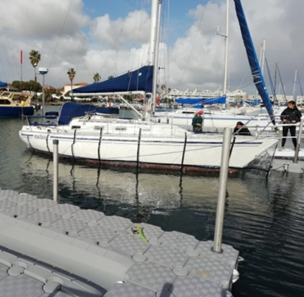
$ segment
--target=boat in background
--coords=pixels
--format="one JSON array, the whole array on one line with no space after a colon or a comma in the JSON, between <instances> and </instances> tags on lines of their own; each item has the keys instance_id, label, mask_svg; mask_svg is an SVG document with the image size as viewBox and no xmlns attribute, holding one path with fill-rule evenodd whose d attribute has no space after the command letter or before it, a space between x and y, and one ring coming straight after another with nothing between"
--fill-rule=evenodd
<instances>
[{"instance_id":1,"label":"boat in background","mask_svg":"<svg viewBox=\"0 0 304 297\"><path fill-rule=\"evenodd\" d=\"M0 117L19 117L23 115L25 115L30 116L34 114L34 108L31 104L31 102L34 96L34 93L26 92L15 92L5 91L1 93L0 94Z\"/></svg>"}]
</instances>

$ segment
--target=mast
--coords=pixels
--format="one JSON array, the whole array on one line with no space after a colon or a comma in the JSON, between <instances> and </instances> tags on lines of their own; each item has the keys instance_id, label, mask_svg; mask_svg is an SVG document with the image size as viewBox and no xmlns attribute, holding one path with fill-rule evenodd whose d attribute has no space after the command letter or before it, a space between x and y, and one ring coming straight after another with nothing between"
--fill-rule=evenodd
<instances>
[{"instance_id":1,"label":"mast","mask_svg":"<svg viewBox=\"0 0 304 297\"><path fill-rule=\"evenodd\" d=\"M152 0L151 15L151 22L150 41L150 46L149 59L148 64L150 65L154 65L154 58L156 41L157 27L158 10L159 6L159 0Z\"/></svg>"},{"instance_id":2,"label":"mast","mask_svg":"<svg viewBox=\"0 0 304 297\"><path fill-rule=\"evenodd\" d=\"M228 49L229 25L229 1L231 0L227 0L226 3L226 32L224 38L225 36L225 49L224 68L224 75L223 88L223 92L225 96L227 93L227 89L228 71Z\"/></svg>"},{"instance_id":3,"label":"mast","mask_svg":"<svg viewBox=\"0 0 304 297\"><path fill-rule=\"evenodd\" d=\"M296 90L296 85L298 72L296 69L295 74L294 80L293 93L293 97L296 102L296 94L295 96Z\"/></svg>"},{"instance_id":4,"label":"mast","mask_svg":"<svg viewBox=\"0 0 304 297\"><path fill-rule=\"evenodd\" d=\"M162 0L152 0L151 22L151 26L150 47L150 65L154 65L153 78L152 100L152 114L156 113L155 112L155 107L157 88L158 65L159 41L160 21L161 10Z\"/></svg>"}]
</instances>

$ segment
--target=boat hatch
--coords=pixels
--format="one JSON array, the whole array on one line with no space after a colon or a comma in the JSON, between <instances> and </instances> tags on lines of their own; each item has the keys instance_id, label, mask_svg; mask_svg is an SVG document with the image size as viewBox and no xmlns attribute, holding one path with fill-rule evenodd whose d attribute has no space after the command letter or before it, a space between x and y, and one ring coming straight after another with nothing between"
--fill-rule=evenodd
<instances>
[{"instance_id":1,"label":"boat hatch","mask_svg":"<svg viewBox=\"0 0 304 297\"><path fill-rule=\"evenodd\" d=\"M124 131L128 128L124 127L116 127L115 130L122 131Z\"/></svg>"},{"instance_id":2,"label":"boat hatch","mask_svg":"<svg viewBox=\"0 0 304 297\"><path fill-rule=\"evenodd\" d=\"M104 128L104 126L94 126L94 130L100 130Z\"/></svg>"}]
</instances>

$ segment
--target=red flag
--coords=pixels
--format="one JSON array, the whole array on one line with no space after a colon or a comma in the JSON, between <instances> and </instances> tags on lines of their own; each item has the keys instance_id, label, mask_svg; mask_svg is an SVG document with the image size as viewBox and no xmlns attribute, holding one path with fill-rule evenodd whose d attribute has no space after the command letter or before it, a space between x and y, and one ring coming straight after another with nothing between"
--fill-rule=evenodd
<instances>
[{"instance_id":1,"label":"red flag","mask_svg":"<svg viewBox=\"0 0 304 297\"><path fill-rule=\"evenodd\" d=\"M23 52L21 49L20 54L20 64L23 64Z\"/></svg>"}]
</instances>

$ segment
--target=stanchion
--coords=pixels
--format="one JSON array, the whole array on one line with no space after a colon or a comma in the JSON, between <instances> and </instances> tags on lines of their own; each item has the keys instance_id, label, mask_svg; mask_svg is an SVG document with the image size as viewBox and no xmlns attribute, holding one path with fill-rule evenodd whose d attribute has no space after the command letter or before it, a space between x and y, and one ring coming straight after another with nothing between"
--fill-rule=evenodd
<instances>
[{"instance_id":1,"label":"stanchion","mask_svg":"<svg viewBox=\"0 0 304 297\"><path fill-rule=\"evenodd\" d=\"M297 163L298 159L299 152L300 148L301 141L303 128L303 120L300 121L299 131L297 139L297 145L295 149L295 152L293 162L296 163Z\"/></svg>"},{"instance_id":2,"label":"stanchion","mask_svg":"<svg viewBox=\"0 0 304 297\"><path fill-rule=\"evenodd\" d=\"M54 167L53 182L53 200L56 202L58 202L58 148L59 142L56 138L54 141L53 139L53 163Z\"/></svg>"},{"instance_id":3,"label":"stanchion","mask_svg":"<svg viewBox=\"0 0 304 297\"><path fill-rule=\"evenodd\" d=\"M216 218L214 238L213 252L221 253L222 249L222 244L223 226L225 209L227 184L228 174L229 159L230 151L230 145L232 133L232 130L228 128L225 128L224 131L222 151L220 172L219 185L218 200L217 205Z\"/></svg>"}]
</instances>

